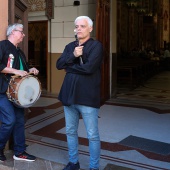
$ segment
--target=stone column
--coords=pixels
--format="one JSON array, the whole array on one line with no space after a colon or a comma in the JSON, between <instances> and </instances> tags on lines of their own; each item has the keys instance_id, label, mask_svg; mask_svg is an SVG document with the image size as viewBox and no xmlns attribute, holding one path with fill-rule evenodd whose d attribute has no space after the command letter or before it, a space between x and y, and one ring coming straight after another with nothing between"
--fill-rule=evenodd
<instances>
[{"instance_id":1,"label":"stone column","mask_svg":"<svg viewBox=\"0 0 170 170\"><path fill-rule=\"evenodd\" d=\"M1 29L0 34L0 40L6 39L6 30L8 23L8 1L6 0L1 0L0 11L0 31Z\"/></svg>"},{"instance_id":2,"label":"stone column","mask_svg":"<svg viewBox=\"0 0 170 170\"><path fill-rule=\"evenodd\" d=\"M6 39L6 29L8 25L8 1L6 0L1 0L0 11L0 31L1 29L0 34L0 41ZM8 145L9 147L8 142L5 149L6 150L9 148ZM1 125L1 121L0 123Z\"/></svg>"}]
</instances>

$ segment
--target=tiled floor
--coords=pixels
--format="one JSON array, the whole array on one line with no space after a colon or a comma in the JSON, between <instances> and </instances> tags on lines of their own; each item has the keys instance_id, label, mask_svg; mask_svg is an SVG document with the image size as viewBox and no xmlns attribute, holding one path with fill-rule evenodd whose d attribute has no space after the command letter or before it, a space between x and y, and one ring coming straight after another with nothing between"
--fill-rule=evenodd
<instances>
[{"instance_id":1,"label":"tiled floor","mask_svg":"<svg viewBox=\"0 0 170 170\"><path fill-rule=\"evenodd\" d=\"M99 127L101 139L101 144L102 148L101 153L101 165L100 169L103 170L108 164L120 166L137 170L166 170L170 169L170 134L169 136L170 122L170 72L165 72L164 74L155 76L147 82L144 87L140 87L130 92L125 91L118 94L117 99L112 99L108 101L101 107L99 117ZM12 153L8 151L8 160L2 164L17 170L60 170L68 162L67 149L67 145L65 133L65 126L63 108L61 104L55 96L48 96L43 94L41 97L33 107L29 108L29 115L26 124L26 141L29 146L26 148L28 152L38 157L38 159L33 163L27 163L12 160ZM80 164L82 169L88 169L89 154L88 149L88 143L84 126L82 119L80 119L79 132L79 139L80 145L79 150ZM129 145L125 141L130 138L133 138ZM135 142L137 138L137 144Z\"/></svg>"}]
</instances>

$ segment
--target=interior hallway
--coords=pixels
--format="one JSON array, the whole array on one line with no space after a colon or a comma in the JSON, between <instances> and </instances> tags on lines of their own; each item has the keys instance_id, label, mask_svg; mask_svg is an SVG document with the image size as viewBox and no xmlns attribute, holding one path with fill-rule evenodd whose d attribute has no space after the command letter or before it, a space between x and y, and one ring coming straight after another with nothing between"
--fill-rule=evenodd
<instances>
[{"instance_id":1,"label":"interior hallway","mask_svg":"<svg viewBox=\"0 0 170 170\"><path fill-rule=\"evenodd\" d=\"M117 98L115 99L113 98L106 102L111 102L123 104L123 103L126 104L133 106L134 105L145 106L154 107L161 108L159 107L169 108L170 100L170 71L163 71L158 74L155 75L151 78L145 82L143 86L140 86L135 89L131 90L127 90L129 89L127 88L118 89L118 91Z\"/></svg>"},{"instance_id":2,"label":"interior hallway","mask_svg":"<svg viewBox=\"0 0 170 170\"><path fill-rule=\"evenodd\" d=\"M170 169L170 134L169 136L170 122L170 72L165 72L158 75L156 75L145 83L145 85L137 88L132 91L121 91L118 95L116 99L110 99L101 107L99 117L99 127L101 138L101 170L113 169L120 170L118 169L126 170L130 169L141 170L166 170ZM30 163L25 162L13 161L10 150L9 152L9 159L5 162L0 164L20 170L60 170L68 163L67 150L67 145L65 133L65 128L63 108L61 104L56 97L43 93L41 97L33 107L29 108L29 113L26 124L26 143L28 144L27 151L32 154L38 157L37 161ZM82 120L80 120L79 129L79 138L80 144L79 151L81 169L88 169L89 156L88 149L88 142L86 138L86 134Z\"/></svg>"}]
</instances>

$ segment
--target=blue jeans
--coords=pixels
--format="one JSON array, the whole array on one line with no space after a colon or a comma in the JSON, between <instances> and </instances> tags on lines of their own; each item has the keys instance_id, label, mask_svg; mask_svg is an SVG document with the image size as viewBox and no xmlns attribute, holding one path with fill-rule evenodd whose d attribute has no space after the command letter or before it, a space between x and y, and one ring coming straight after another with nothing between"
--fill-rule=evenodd
<instances>
[{"instance_id":1,"label":"blue jeans","mask_svg":"<svg viewBox=\"0 0 170 170\"><path fill-rule=\"evenodd\" d=\"M12 102L9 101L6 95L7 94L0 94L0 123L1 121L0 130L0 149L4 149L7 142L10 138L12 134L13 135L14 149L14 154L16 155L24 151L25 151L25 130L24 123L25 125L24 114L24 109L22 108L15 107Z\"/></svg>"},{"instance_id":2,"label":"blue jeans","mask_svg":"<svg viewBox=\"0 0 170 170\"><path fill-rule=\"evenodd\" d=\"M73 163L77 163L79 159L78 152L78 131L77 133L79 122L80 115L81 113L84 122L89 142L90 162L89 168L97 169L99 168L100 150L100 140L98 128L98 115L99 109L91 107L80 105L73 105L69 106L64 106L65 117L66 125L66 132L68 145L69 153L69 161Z\"/></svg>"}]
</instances>

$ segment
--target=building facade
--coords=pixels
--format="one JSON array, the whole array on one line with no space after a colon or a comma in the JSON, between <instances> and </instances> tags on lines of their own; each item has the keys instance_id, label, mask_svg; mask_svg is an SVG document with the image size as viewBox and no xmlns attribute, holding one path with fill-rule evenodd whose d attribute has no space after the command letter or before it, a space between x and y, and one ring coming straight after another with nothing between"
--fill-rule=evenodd
<instances>
[{"instance_id":1,"label":"building facade","mask_svg":"<svg viewBox=\"0 0 170 170\"><path fill-rule=\"evenodd\" d=\"M94 30L91 36L95 39L99 39L103 43L105 50L105 54L104 63L102 69L102 101L104 101L111 97L116 95L117 83L117 61L120 57L123 50L127 52L137 47L141 49L151 47L155 49L163 48L170 43L170 29L169 18L170 14L169 5L170 4L169 0L78 0L80 1L65 0L8 0L10 1L2 0L0 14L1 29L0 38L5 39L5 31L8 24L15 22L19 22L24 24L24 31L26 35L23 43L20 47L24 50L31 65L37 67L40 71L40 80L42 81L43 89L49 93L58 94L65 74L65 72L57 70L55 65L57 60L63 51L66 44L74 40L74 21L77 16L84 15L91 17L94 23Z\"/></svg>"}]
</instances>

